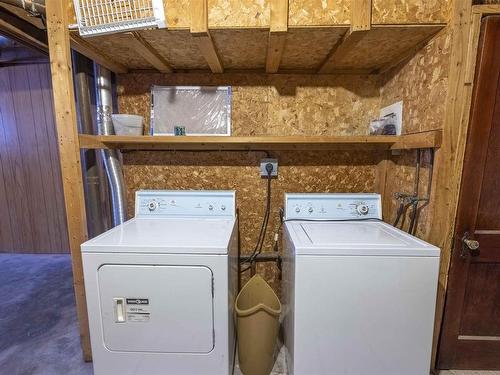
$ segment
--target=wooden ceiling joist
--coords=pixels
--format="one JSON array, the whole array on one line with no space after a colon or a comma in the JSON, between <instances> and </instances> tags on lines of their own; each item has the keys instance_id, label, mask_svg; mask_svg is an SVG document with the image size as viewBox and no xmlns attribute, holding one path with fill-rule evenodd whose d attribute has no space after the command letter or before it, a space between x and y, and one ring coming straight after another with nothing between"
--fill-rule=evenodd
<instances>
[{"instance_id":1,"label":"wooden ceiling joist","mask_svg":"<svg viewBox=\"0 0 500 375\"><path fill-rule=\"evenodd\" d=\"M44 53L48 53L48 44L45 30L38 29L37 27L4 9L0 9L0 32L7 36L20 42L28 45Z\"/></svg>"},{"instance_id":2,"label":"wooden ceiling joist","mask_svg":"<svg viewBox=\"0 0 500 375\"><path fill-rule=\"evenodd\" d=\"M134 37L132 40L134 49L147 61L153 66L161 73L172 73L173 71L170 65L138 32L131 32Z\"/></svg>"},{"instance_id":3,"label":"wooden ceiling joist","mask_svg":"<svg viewBox=\"0 0 500 375\"><path fill-rule=\"evenodd\" d=\"M286 40L286 34L288 30L288 19L289 15L288 0L271 0L270 5L270 28L266 61L266 73L276 73L279 69L280 64L285 46Z\"/></svg>"},{"instance_id":4,"label":"wooden ceiling joist","mask_svg":"<svg viewBox=\"0 0 500 375\"><path fill-rule=\"evenodd\" d=\"M127 73L128 69L126 66L114 61L109 58L104 56L95 48L89 43L85 40L79 36L77 32L71 32L70 34L71 48L73 49L104 67L115 73Z\"/></svg>"},{"instance_id":5,"label":"wooden ceiling joist","mask_svg":"<svg viewBox=\"0 0 500 375\"><path fill-rule=\"evenodd\" d=\"M191 35L195 38L202 56L203 56L213 73L223 73L224 71L223 65L219 56L218 55L216 48L208 28L208 0L190 1L191 19Z\"/></svg>"},{"instance_id":6,"label":"wooden ceiling joist","mask_svg":"<svg viewBox=\"0 0 500 375\"><path fill-rule=\"evenodd\" d=\"M335 45L317 72L323 74L331 73L335 71L335 60L338 56L342 56L348 51L356 47L357 44L362 40L364 36L371 28L372 0L353 0L351 7L351 26L340 42Z\"/></svg>"}]
</instances>

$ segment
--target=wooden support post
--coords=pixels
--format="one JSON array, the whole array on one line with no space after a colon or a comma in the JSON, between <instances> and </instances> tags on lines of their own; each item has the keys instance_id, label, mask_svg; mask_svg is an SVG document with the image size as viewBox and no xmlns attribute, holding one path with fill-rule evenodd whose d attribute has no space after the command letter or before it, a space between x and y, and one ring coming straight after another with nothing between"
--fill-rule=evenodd
<instances>
[{"instance_id":1,"label":"wooden support post","mask_svg":"<svg viewBox=\"0 0 500 375\"><path fill-rule=\"evenodd\" d=\"M285 45L286 39L286 34L288 30L288 0L272 0L270 3L270 10L271 14L270 19L270 29L268 41L268 45L266 63L266 73L275 73L278 71Z\"/></svg>"},{"instance_id":2,"label":"wooden support post","mask_svg":"<svg viewBox=\"0 0 500 375\"><path fill-rule=\"evenodd\" d=\"M332 49L318 71L321 74L332 73L335 69L336 59L352 49L362 40L365 35L371 28L371 18L372 0L353 0L351 14L351 24L350 28L339 43L336 44Z\"/></svg>"},{"instance_id":3,"label":"wooden support post","mask_svg":"<svg viewBox=\"0 0 500 375\"><path fill-rule=\"evenodd\" d=\"M63 188L73 272L73 279L77 311L80 327L81 342L84 360L91 360L91 351L87 311L83 278L83 273L80 246L87 238L84 197L76 114L72 70L67 14L67 4L59 0L47 0L46 5L48 38L56 126L58 140Z\"/></svg>"},{"instance_id":4,"label":"wooden support post","mask_svg":"<svg viewBox=\"0 0 500 375\"><path fill-rule=\"evenodd\" d=\"M164 73L172 73L173 70L169 64L149 43L141 36L139 32L132 32L133 37L133 46L134 50L138 52L143 58L156 68L159 72Z\"/></svg>"},{"instance_id":5,"label":"wooden support post","mask_svg":"<svg viewBox=\"0 0 500 375\"><path fill-rule=\"evenodd\" d=\"M224 69L221 61L218 55L213 41L208 28L208 0L190 0L191 14L191 34L197 41L202 56L204 57L213 73L223 73Z\"/></svg>"},{"instance_id":6,"label":"wooden support post","mask_svg":"<svg viewBox=\"0 0 500 375\"><path fill-rule=\"evenodd\" d=\"M444 122L442 147L436 152L435 173L433 184L431 200L432 204L430 213L432 230L427 240L441 248L441 262L437 301L432 364L434 366L436 362L437 347L443 315L452 244L452 240L456 216L468 125L472 94L472 85L467 84L466 60L469 49L468 45L470 38L470 28L472 17L470 0L466 1L453 1L451 28L453 44L451 48L450 65L448 83L448 92L446 100L446 110Z\"/></svg>"}]
</instances>

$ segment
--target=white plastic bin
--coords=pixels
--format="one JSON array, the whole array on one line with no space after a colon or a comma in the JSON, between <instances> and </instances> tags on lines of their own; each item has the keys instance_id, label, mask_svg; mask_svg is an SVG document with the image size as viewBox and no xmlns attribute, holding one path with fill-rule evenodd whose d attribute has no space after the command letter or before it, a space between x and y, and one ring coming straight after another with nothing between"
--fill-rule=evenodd
<instances>
[{"instance_id":1,"label":"white plastic bin","mask_svg":"<svg viewBox=\"0 0 500 375\"><path fill-rule=\"evenodd\" d=\"M112 114L112 119L114 130L116 135L127 136L136 136L143 135L143 117L138 115L126 114Z\"/></svg>"}]
</instances>

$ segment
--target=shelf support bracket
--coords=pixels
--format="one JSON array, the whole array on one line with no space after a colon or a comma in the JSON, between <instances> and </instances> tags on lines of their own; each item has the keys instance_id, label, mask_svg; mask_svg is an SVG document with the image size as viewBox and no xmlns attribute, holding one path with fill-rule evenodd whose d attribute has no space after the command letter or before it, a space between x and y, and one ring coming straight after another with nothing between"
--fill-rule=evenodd
<instances>
[{"instance_id":1,"label":"shelf support bracket","mask_svg":"<svg viewBox=\"0 0 500 375\"><path fill-rule=\"evenodd\" d=\"M338 58L344 55L355 47L363 38L371 28L372 0L352 0L351 21L350 28L343 37L332 49L318 71L319 74L323 74L334 73L336 64Z\"/></svg>"},{"instance_id":2,"label":"shelf support bracket","mask_svg":"<svg viewBox=\"0 0 500 375\"><path fill-rule=\"evenodd\" d=\"M213 73L223 73L224 71L223 65L219 56L208 28L208 0L195 0L190 1L191 13L191 26L190 28L191 34L195 39L202 55L205 59Z\"/></svg>"},{"instance_id":3,"label":"shelf support bracket","mask_svg":"<svg viewBox=\"0 0 500 375\"><path fill-rule=\"evenodd\" d=\"M288 25L289 7L288 0L272 0L270 4L270 29L268 43L266 62L266 73L276 73L279 69L280 64L285 46L286 40L286 34L288 30Z\"/></svg>"}]
</instances>

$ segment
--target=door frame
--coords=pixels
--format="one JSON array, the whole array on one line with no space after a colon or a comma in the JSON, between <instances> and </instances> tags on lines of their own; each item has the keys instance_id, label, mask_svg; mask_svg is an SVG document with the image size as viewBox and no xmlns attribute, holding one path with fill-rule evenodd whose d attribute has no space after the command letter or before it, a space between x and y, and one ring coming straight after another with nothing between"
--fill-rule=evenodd
<instances>
[{"instance_id":1,"label":"door frame","mask_svg":"<svg viewBox=\"0 0 500 375\"><path fill-rule=\"evenodd\" d=\"M464 88L468 87L468 90L462 90L462 93L466 95L465 102L462 102L463 106L459 109L455 104L455 110L462 113L462 120L457 126L462 128L462 135L458 141L460 148L464 156L465 153L465 144L467 140L473 91L474 80L476 71L476 64L477 60L482 19L486 16L491 15L500 15L500 4L491 4L489 5L474 5L471 10L469 23L462 24L461 29L467 29L468 37L468 42L466 46L463 76L463 80ZM451 261L451 252L454 246L454 241L450 238L446 245L449 245L449 251L448 259L443 259L446 263L444 268L441 272L445 272L444 288L438 295L438 301L436 315L436 320L433 349L432 367L436 369L437 359L440 349L437 344L443 334L442 327L443 329L445 297L448 290L448 279ZM458 208L458 199L454 209L452 232L454 235L457 222ZM460 173L460 179L456 182L460 185L458 193L460 193L462 179L463 157L462 157L458 173Z\"/></svg>"}]
</instances>

